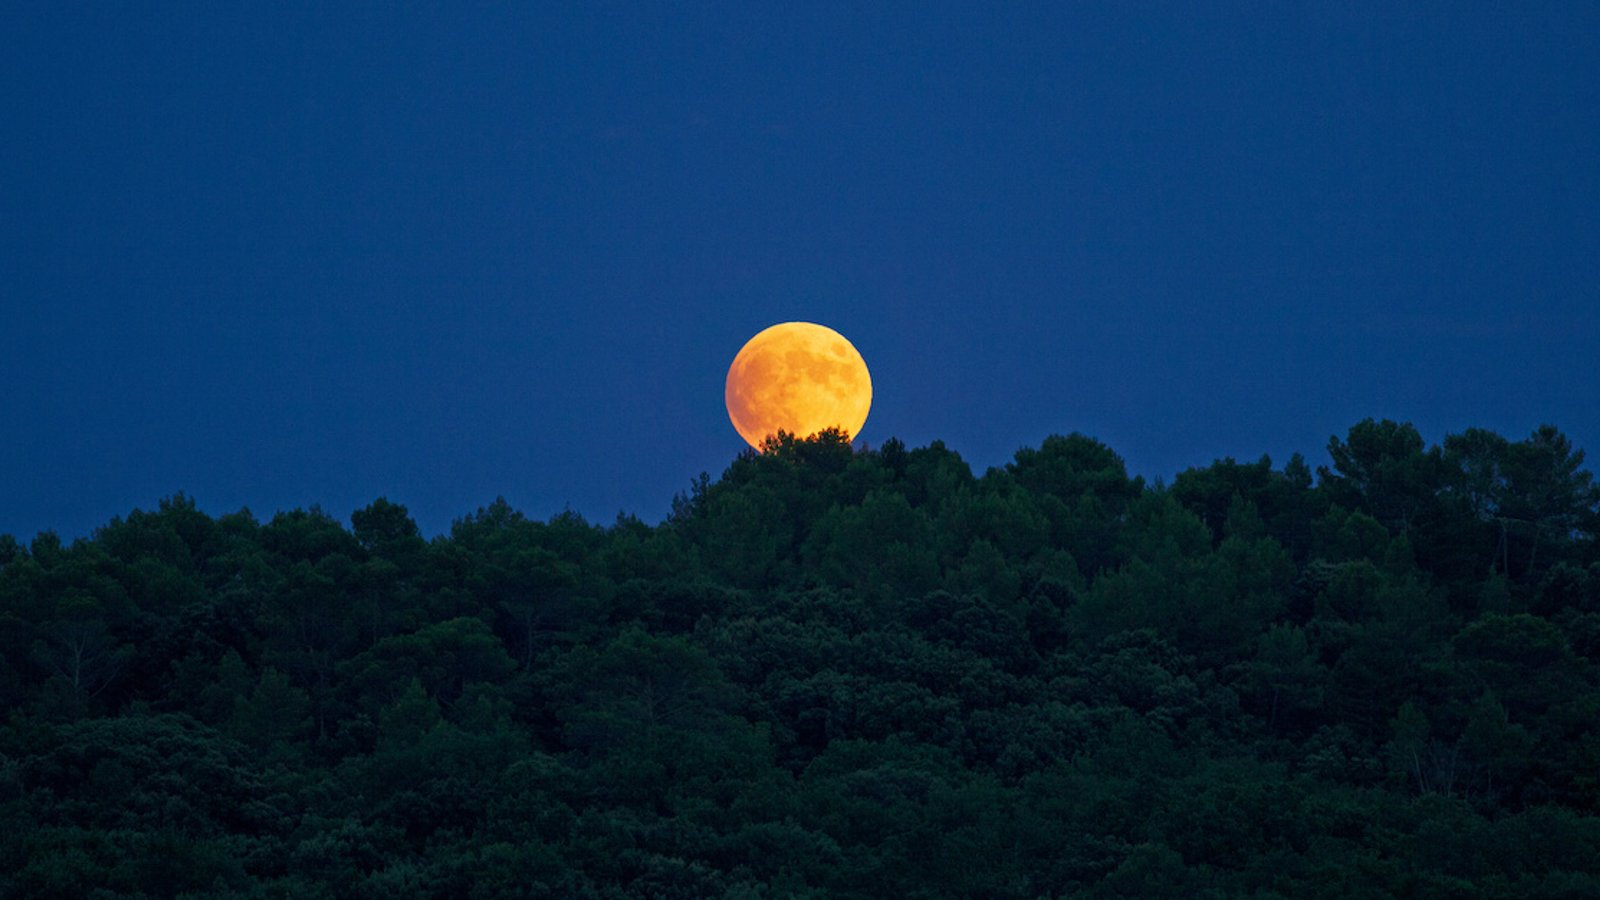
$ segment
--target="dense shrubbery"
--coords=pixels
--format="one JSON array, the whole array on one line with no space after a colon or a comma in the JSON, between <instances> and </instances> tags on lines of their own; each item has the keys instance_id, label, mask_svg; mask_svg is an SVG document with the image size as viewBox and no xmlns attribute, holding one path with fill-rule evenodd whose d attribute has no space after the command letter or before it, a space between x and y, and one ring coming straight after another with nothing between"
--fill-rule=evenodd
<instances>
[{"instance_id":1,"label":"dense shrubbery","mask_svg":"<svg viewBox=\"0 0 1600 900\"><path fill-rule=\"evenodd\" d=\"M1519 442L1473 430L1429 449L1411 426L1365 421L1331 444L1332 469L1221 461L1156 487L1130 477L1112 450L1084 436L1054 437L981 477L944 445L854 452L838 435L777 443L696 484L658 528L627 518L602 528L569 514L532 522L498 501L427 542L401 507L381 500L353 515L350 529L318 510L211 518L181 496L66 546L48 534L0 550L0 895L760 897L889 896L1600 896L1600 498L1568 441L1548 427Z\"/></svg>"}]
</instances>

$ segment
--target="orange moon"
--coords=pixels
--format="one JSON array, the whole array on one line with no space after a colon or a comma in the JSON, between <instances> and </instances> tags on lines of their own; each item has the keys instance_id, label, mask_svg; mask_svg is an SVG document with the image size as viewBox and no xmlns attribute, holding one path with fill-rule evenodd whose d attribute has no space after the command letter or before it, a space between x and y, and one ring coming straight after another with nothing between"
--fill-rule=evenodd
<instances>
[{"instance_id":1,"label":"orange moon","mask_svg":"<svg viewBox=\"0 0 1600 900\"><path fill-rule=\"evenodd\" d=\"M725 403L734 428L751 446L760 449L763 440L781 430L797 437L807 437L833 426L854 438L866 421L872 398L871 378L862 356L848 340L828 327L806 322L786 322L766 328L750 339L736 355L726 376Z\"/></svg>"}]
</instances>

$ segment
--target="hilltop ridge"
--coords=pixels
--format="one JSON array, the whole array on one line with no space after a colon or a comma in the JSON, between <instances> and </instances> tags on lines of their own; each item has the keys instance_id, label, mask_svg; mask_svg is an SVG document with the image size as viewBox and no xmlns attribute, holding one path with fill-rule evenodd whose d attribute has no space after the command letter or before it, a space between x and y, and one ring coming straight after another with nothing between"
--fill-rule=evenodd
<instances>
[{"instance_id":1,"label":"hilltop ridge","mask_svg":"<svg viewBox=\"0 0 1600 900\"><path fill-rule=\"evenodd\" d=\"M260 896L1132 896L1154 892L1225 896L1597 896L1600 880L1600 494L1578 451L1552 426L1517 441L1474 428L1429 447L1411 425L1367 419L1329 442L1330 467L1218 460L1158 486L1130 476L1114 449L1083 435L1053 436L980 476L944 444L853 449L842 434L779 438L692 485L658 527L625 516L604 527L567 513L537 522L497 500L426 541L401 505L380 498L343 523L318 510L209 516L183 495L112 521L84 540L0 540L0 896Z\"/></svg>"}]
</instances>

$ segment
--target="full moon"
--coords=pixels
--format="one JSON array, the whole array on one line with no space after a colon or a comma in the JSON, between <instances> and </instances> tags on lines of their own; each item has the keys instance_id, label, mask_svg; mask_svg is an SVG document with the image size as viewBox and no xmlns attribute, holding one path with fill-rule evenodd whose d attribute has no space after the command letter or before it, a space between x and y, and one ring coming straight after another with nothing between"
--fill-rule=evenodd
<instances>
[{"instance_id":1,"label":"full moon","mask_svg":"<svg viewBox=\"0 0 1600 900\"><path fill-rule=\"evenodd\" d=\"M760 449L764 439L781 431L803 438L834 426L854 438L866 421L872 398L871 380L863 358L848 340L828 327L804 322L786 322L764 329L749 340L734 358L726 379L725 398L728 413L736 430L751 446Z\"/></svg>"}]
</instances>

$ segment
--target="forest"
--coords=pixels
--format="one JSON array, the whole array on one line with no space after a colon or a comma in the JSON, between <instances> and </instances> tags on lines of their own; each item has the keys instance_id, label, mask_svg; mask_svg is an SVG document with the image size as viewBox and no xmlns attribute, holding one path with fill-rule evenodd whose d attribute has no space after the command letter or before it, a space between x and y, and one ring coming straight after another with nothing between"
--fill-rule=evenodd
<instances>
[{"instance_id":1,"label":"forest","mask_svg":"<svg viewBox=\"0 0 1600 900\"><path fill-rule=\"evenodd\" d=\"M838 431L800 440L782 434L686 487L659 526L626 515L602 525L568 512L540 522L497 500L426 539L403 506L380 498L343 521L318 509L210 516L183 494L112 520L84 539L0 537L0 897L770 898L831 897L1600 897L1600 491L1569 438L1548 425L1520 439L1472 428L1430 446L1411 424L1367 419L1327 444L1328 466L1224 459L1156 483L1132 476L1114 449L1085 435L1052 436L981 475L943 443L856 448Z\"/></svg>"}]
</instances>

